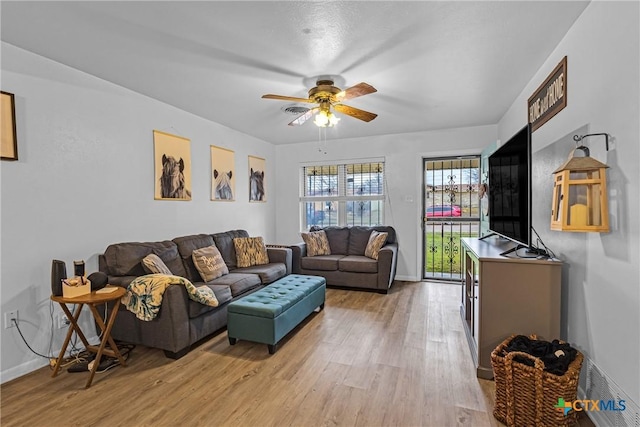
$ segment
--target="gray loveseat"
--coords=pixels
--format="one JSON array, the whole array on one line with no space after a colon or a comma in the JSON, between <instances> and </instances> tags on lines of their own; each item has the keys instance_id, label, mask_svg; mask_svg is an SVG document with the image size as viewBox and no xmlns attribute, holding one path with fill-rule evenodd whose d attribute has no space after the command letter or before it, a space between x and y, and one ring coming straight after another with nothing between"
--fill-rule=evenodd
<instances>
[{"instance_id":1,"label":"gray loveseat","mask_svg":"<svg viewBox=\"0 0 640 427\"><path fill-rule=\"evenodd\" d=\"M234 230L221 233L192 235L174 238L170 241L148 242L129 242L110 245L99 258L99 270L108 275L110 284L126 287L137 277L147 274L142 267L142 259L152 253L158 255L174 275L186 278L196 286L207 286L213 290L219 302L218 307L212 307L190 300L184 286L169 286L164 293L161 308L156 318L150 321L142 321L121 305L112 330L113 339L164 350L167 357L176 359L187 353L193 344L227 326L227 306L229 302L260 289L270 283L291 273L292 251L287 248L267 248L269 263L251 267L237 268L236 255L233 239L237 237L250 237L245 230ZM230 273L204 284L192 260L192 252L197 249L215 245L220 252Z\"/></svg>"},{"instance_id":2,"label":"gray loveseat","mask_svg":"<svg viewBox=\"0 0 640 427\"><path fill-rule=\"evenodd\" d=\"M375 290L381 293L387 293L394 280L396 272L398 251L398 245L394 228L389 226L378 226L372 227L355 226L351 227L332 227L320 228L312 227L310 231L325 230L330 249L331 255L308 256L305 242L290 246L292 250L292 269L294 274L317 275L325 278L328 286L358 288ZM364 256L366 247L372 230L388 233L387 241L381 249L377 260Z\"/></svg>"}]
</instances>

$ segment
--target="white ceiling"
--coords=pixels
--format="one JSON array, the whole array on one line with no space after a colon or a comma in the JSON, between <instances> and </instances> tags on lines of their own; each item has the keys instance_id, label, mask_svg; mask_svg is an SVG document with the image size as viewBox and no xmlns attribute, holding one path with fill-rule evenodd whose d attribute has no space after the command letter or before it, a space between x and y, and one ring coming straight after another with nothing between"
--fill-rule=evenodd
<instances>
[{"instance_id":1,"label":"white ceiling","mask_svg":"<svg viewBox=\"0 0 640 427\"><path fill-rule=\"evenodd\" d=\"M159 1L121 2L13 2L1 1L1 36L2 40L271 143L280 144L318 140L318 129L311 121L296 127L286 125L296 117L282 111L290 102L260 99L267 93L305 98L319 76L330 76L343 89L365 80L379 91L344 103L379 115L369 124L345 115L335 128L327 129L327 139L423 131L497 123L587 5L585 1L465 1L461 2L411 1L276 2L216 1L177 2Z\"/></svg>"}]
</instances>

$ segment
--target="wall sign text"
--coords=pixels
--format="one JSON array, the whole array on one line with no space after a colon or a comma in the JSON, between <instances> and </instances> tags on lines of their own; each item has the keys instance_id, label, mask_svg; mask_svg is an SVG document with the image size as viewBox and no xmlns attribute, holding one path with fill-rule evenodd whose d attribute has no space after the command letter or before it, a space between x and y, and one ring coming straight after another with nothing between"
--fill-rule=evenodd
<instances>
[{"instance_id":1,"label":"wall sign text","mask_svg":"<svg viewBox=\"0 0 640 427\"><path fill-rule=\"evenodd\" d=\"M528 121L531 125L532 132L541 126L566 107L567 101L567 57L565 56L543 83L538 88L528 100Z\"/></svg>"}]
</instances>

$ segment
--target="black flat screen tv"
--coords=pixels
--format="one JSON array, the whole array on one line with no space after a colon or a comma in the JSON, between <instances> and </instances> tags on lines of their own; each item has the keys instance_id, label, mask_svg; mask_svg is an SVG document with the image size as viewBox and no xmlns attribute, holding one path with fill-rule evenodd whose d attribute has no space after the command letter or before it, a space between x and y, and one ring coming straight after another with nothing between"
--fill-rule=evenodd
<instances>
[{"instance_id":1,"label":"black flat screen tv","mask_svg":"<svg viewBox=\"0 0 640 427\"><path fill-rule=\"evenodd\" d=\"M488 201L489 229L493 233L529 248L531 244L531 136L530 126L528 124L489 156L488 167L489 184Z\"/></svg>"}]
</instances>

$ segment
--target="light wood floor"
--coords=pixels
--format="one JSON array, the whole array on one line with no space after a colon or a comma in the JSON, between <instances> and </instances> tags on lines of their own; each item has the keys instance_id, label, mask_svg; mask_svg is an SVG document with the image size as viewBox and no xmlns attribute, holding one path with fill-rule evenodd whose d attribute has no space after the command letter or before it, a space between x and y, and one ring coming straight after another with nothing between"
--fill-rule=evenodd
<instances>
[{"instance_id":1,"label":"light wood floor","mask_svg":"<svg viewBox=\"0 0 640 427\"><path fill-rule=\"evenodd\" d=\"M1 426L214 426L501 426L492 416L494 382L476 379L459 314L459 287L451 284L419 282L397 282L389 295L349 290L328 289L325 310L312 315L284 340L275 355L269 355L266 346L242 341L231 347L224 332L208 340L177 361L165 358L163 352L138 346L132 353L127 367L117 367L96 376L90 389L83 389L88 373L62 373L52 380L50 369L44 368L1 386Z\"/></svg>"}]
</instances>

